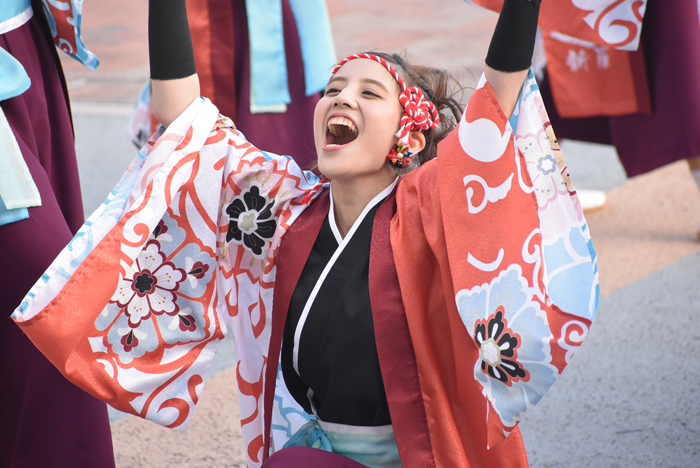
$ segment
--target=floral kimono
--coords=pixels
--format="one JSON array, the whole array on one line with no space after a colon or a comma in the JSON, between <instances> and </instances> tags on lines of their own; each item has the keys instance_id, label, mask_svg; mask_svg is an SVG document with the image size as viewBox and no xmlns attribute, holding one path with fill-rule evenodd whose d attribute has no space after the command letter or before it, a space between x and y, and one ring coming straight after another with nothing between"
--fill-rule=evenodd
<instances>
[{"instance_id":1,"label":"floral kimono","mask_svg":"<svg viewBox=\"0 0 700 468\"><path fill-rule=\"evenodd\" d=\"M277 450L310 418L288 394L278 364L288 302L321 224L329 209L328 184L299 169L292 159L265 153L252 146L207 99L196 100L170 127L157 131L101 207L93 214L12 316L36 345L70 380L116 408L172 428L185 429L197 402L218 342L227 333L233 333L241 420L248 466L259 467L272 450ZM459 125L439 146L438 158L403 177L376 212L370 253L369 284L377 348L398 448L404 467L449 466L528 466L517 424L554 383L588 332L599 299L596 258L577 198L555 140L534 79L530 73L512 118L507 119L484 77L472 95Z\"/></svg>"}]
</instances>

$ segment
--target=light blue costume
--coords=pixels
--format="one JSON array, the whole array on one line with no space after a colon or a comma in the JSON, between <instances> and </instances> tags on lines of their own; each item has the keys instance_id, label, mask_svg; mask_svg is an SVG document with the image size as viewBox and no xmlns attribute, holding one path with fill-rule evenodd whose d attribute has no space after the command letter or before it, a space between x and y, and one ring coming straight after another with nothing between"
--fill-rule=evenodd
<instances>
[{"instance_id":1,"label":"light blue costume","mask_svg":"<svg viewBox=\"0 0 700 468\"><path fill-rule=\"evenodd\" d=\"M269 106L282 107L278 112L284 112L284 105L289 104L291 100L288 88L287 69L282 23L282 0L246 0L246 7L249 33L252 93L251 98L251 112L263 112L276 111ZM337 60L325 0L289 0L298 30L304 67L306 96L310 96L324 89L330 77L330 69Z\"/></svg>"}]
</instances>

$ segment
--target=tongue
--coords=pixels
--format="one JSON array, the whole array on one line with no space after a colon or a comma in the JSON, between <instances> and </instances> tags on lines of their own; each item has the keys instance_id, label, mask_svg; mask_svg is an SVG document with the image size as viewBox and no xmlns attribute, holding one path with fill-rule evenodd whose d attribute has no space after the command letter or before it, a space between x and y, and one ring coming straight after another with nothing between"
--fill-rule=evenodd
<instances>
[{"instance_id":1,"label":"tongue","mask_svg":"<svg viewBox=\"0 0 700 468\"><path fill-rule=\"evenodd\" d=\"M356 136L352 130L346 126L342 125L333 125L333 132L335 135L335 144L340 145L344 145L354 140Z\"/></svg>"},{"instance_id":2,"label":"tongue","mask_svg":"<svg viewBox=\"0 0 700 468\"><path fill-rule=\"evenodd\" d=\"M326 134L326 145L338 145L337 138L334 134L329 131L327 131Z\"/></svg>"}]
</instances>

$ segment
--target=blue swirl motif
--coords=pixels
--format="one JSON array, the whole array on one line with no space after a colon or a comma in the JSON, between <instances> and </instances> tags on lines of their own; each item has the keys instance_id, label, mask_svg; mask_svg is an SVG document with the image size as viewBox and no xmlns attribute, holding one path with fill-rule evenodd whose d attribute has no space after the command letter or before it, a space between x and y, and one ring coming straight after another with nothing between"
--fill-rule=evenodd
<instances>
[{"instance_id":1,"label":"blue swirl motif","mask_svg":"<svg viewBox=\"0 0 700 468\"><path fill-rule=\"evenodd\" d=\"M75 248L74 243L76 240L87 236L87 241L85 247L79 255L70 260L68 266L71 270L69 271L62 267L58 267L55 271L55 274L62 277L67 280L71 278L74 271L83 261L93 249L93 238L91 228L92 225L88 219L71 240L67 246L68 251L73 252L74 248ZM44 272L39 279L46 284L54 277L47 272ZM20 305L25 307L20 311L25 311L29 304L25 301ZM32 294L30 298L35 298Z\"/></svg>"},{"instance_id":2,"label":"blue swirl motif","mask_svg":"<svg viewBox=\"0 0 700 468\"><path fill-rule=\"evenodd\" d=\"M11 317L16 320L20 318L21 314L22 313L26 311L29 306L29 302L27 301L23 301L20 305L19 310L14 312ZM26 295L31 299L33 299L36 297L34 293L30 292Z\"/></svg>"},{"instance_id":3,"label":"blue swirl motif","mask_svg":"<svg viewBox=\"0 0 700 468\"><path fill-rule=\"evenodd\" d=\"M559 372L551 363L550 342L553 338L545 313L533 299L531 290L522 275L521 267L515 264L502 271L490 283L459 291L456 300L460 316L471 336L478 342L476 335L476 325L491 320L500 312L511 336L518 336L517 357L513 360L527 372L527 377L520 379L509 379L505 382L497 379L484 370L486 359L482 353L474 366L474 377L483 387L483 393L491 402L505 427L512 427L521 419L526 410L537 403L556 380Z\"/></svg>"},{"instance_id":4,"label":"blue swirl motif","mask_svg":"<svg viewBox=\"0 0 700 468\"><path fill-rule=\"evenodd\" d=\"M293 428L293 420L296 420L295 426L299 427L309 421L313 418L308 414L299 406L296 403L288 393L285 386L283 379L281 364L279 364L277 375L276 390L274 398L276 409L285 424L279 424L279 420L275 421L273 418L272 431L282 431L287 439L291 438L294 433ZM281 394L281 389L284 389L285 395ZM304 421L300 425L299 421Z\"/></svg>"},{"instance_id":5,"label":"blue swirl motif","mask_svg":"<svg viewBox=\"0 0 700 468\"><path fill-rule=\"evenodd\" d=\"M60 267L56 270L56 274L66 279L70 279L75 270L87 257L95 247L95 240L93 226L97 223L103 223L102 217L110 217L117 221L121 218L130 194L137 180L146 157L141 150L122 176L120 180L111 191L108 197L99 208L84 224L71 240L67 246L68 251L72 253L71 259L66 268ZM83 241L84 245L79 253L74 251L77 247L79 238ZM44 273L40 279L46 283L50 281L51 275Z\"/></svg>"},{"instance_id":6,"label":"blue swirl motif","mask_svg":"<svg viewBox=\"0 0 700 468\"><path fill-rule=\"evenodd\" d=\"M568 236L562 236L553 244L543 246L548 282L548 293L554 304L564 311L577 316L592 320L598 307L600 288L598 281L597 256L590 238L587 234L588 230L587 223L580 229L572 229L568 232Z\"/></svg>"},{"instance_id":7,"label":"blue swirl motif","mask_svg":"<svg viewBox=\"0 0 700 468\"><path fill-rule=\"evenodd\" d=\"M117 221L121 218L130 195L136 183L139 179L140 174L147 157L144 153L142 149L131 163L114 188L111 190L109 195L102 205L102 211L99 217L106 216L111 217Z\"/></svg>"},{"instance_id":8,"label":"blue swirl motif","mask_svg":"<svg viewBox=\"0 0 700 468\"><path fill-rule=\"evenodd\" d=\"M81 229L73 238L70 242L67 247L70 252L73 252L74 248L74 243L77 239L84 238L85 242L82 252L78 255L73 257L68 266L73 269L77 268L87 257L94 248L94 240L93 233L91 228L93 224L89 219L83 225L85 229Z\"/></svg>"}]
</instances>

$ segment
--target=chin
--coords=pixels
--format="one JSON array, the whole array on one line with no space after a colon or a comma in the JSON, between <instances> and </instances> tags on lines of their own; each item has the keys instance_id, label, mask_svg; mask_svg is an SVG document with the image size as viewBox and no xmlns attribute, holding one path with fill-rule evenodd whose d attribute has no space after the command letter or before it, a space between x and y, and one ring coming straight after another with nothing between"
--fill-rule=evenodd
<instances>
[{"instance_id":1,"label":"chin","mask_svg":"<svg viewBox=\"0 0 700 468\"><path fill-rule=\"evenodd\" d=\"M319 157L318 162L318 169L324 177L332 179L342 179L347 176L349 171L340 164L335 164L329 161L324 161L322 157Z\"/></svg>"},{"instance_id":2,"label":"chin","mask_svg":"<svg viewBox=\"0 0 700 468\"><path fill-rule=\"evenodd\" d=\"M351 145L348 147L338 150L326 151L322 148L317 149L319 171L326 177L340 181L352 179L363 178L374 179L384 173L390 178L396 175L387 161L386 157L380 156L379 152L373 152L367 151L364 147Z\"/></svg>"},{"instance_id":3,"label":"chin","mask_svg":"<svg viewBox=\"0 0 700 468\"><path fill-rule=\"evenodd\" d=\"M326 151L322 148L317 150L317 162L319 170L327 177L340 176L345 173L352 172L353 167L357 166L356 162L357 160L355 156L345 151Z\"/></svg>"}]
</instances>

